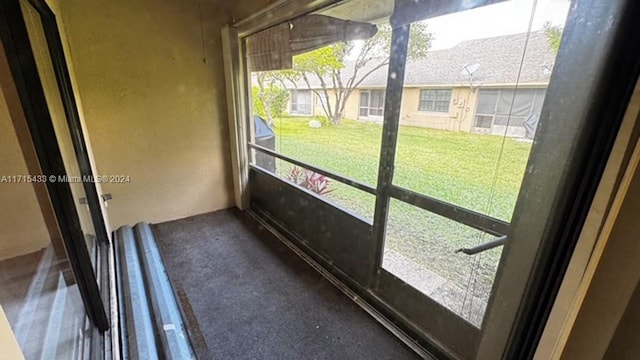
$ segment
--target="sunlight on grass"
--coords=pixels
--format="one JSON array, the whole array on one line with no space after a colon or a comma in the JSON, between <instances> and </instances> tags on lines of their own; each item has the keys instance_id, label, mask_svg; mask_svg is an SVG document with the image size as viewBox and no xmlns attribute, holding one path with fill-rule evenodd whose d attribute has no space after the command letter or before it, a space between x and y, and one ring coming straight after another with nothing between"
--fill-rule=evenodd
<instances>
[{"instance_id":1,"label":"sunlight on grass","mask_svg":"<svg viewBox=\"0 0 640 360\"><path fill-rule=\"evenodd\" d=\"M531 144L508 138L504 140L504 151L498 167L498 160L503 144L502 137L411 127L401 127L399 136L394 184L430 196L476 211L484 213L509 221L519 189ZM382 126L377 124L345 120L338 126L327 126L317 129L308 127L308 118L292 118L276 119L276 151L313 165L374 186L377 182ZM373 209L361 215L371 218ZM351 199L355 202L361 201L357 195ZM339 191L334 191L331 196L338 196Z\"/></svg>"},{"instance_id":2,"label":"sunlight on grass","mask_svg":"<svg viewBox=\"0 0 640 360\"><path fill-rule=\"evenodd\" d=\"M531 147L530 143L503 137L402 126L399 134L394 181L395 185L510 222ZM474 289L490 290L501 250L497 249L474 257L453 253L456 249L488 241L492 237L452 221L395 200L390 213L385 246L403 255L464 289L473 275L478 283ZM340 126L327 126L316 129L308 127L309 118L283 118L275 120L276 148L278 152L310 164L376 187L377 182L382 125L344 119ZM371 220L373 216L375 200L373 196L334 181L330 184L334 191L326 195L328 199ZM279 165L279 170L286 170L286 165Z\"/></svg>"}]
</instances>

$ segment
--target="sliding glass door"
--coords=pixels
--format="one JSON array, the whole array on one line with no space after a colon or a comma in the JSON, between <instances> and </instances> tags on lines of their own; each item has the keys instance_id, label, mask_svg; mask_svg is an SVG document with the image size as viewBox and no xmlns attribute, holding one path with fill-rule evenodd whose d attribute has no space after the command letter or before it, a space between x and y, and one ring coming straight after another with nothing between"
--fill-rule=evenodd
<instances>
[{"instance_id":1,"label":"sliding glass door","mask_svg":"<svg viewBox=\"0 0 640 360\"><path fill-rule=\"evenodd\" d=\"M109 325L105 303L108 299L106 252L108 239L75 101L54 15L44 1L13 0L0 4L3 72L2 86L22 155L26 172L14 177L13 185L23 189L25 201L31 197L29 189L35 191L34 203L40 211L25 219L34 225L34 231L40 231L33 245L13 252L10 258L23 257L26 261L15 269L23 275L18 283L2 284L27 288L25 295L13 294L7 315L22 352L28 358L96 358L103 355L105 341L101 333L108 329Z\"/></svg>"},{"instance_id":2,"label":"sliding glass door","mask_svg":"<svg viewBox=\"0 0 640 360\"><path fill-rule=\"evenodd\" d=\"M95 186L91 174L81 170L79 166L88 166L87 156L79 123L74 123L70 121L75 114L67 118L66 112L74 111L64 107L58 80L65 81L64 76L57 77L54 66L65 66L64 62L56 64L50 54L50 49L47 41L54 40L54 35L50 33L48 40L44 27L44 23L41 15L35 7L27 0L20 0L20 5L27 30L31 47L36 63L39 77L43 88L47 106L55 132L57 144L61 153L66 172L65 176L55 180L67 183L71 190L85 241L94 270L97 270L98 253L99 243L98 236L101 236L100 242L105 243L104 226L101 221L99 213L92 213L90 207L100 206L94 203L90 205L86 190L94 192ZM73 139L74 134L77 138Z\"/></svg>"}]
</instances>

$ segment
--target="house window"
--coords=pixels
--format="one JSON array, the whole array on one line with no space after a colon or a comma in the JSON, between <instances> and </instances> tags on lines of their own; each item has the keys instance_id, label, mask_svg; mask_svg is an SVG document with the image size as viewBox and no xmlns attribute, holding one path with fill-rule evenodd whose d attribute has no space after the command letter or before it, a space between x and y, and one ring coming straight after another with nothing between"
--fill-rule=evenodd
<instances>
[{"instance_id":1,"label":"house window","mask_svg":"<svg viewBox=\"0 0 640 360\"><path fill-rule=\"evenodd\" d=\"M451 89L443 89L439 90L431 89L421 89L420 92L419 111L442 112L448 112L450 104L451 98Z\"/></svg>"},{"instance_id":2,"label":"house window","mask_svg":"<svg viewBox=\"0 0 640 360\"><path fill-rule=\"evenodd\" d=\"M291 109L290 113L293 115L312 115L312 95L310 90L293 90L291 94Z\"/></svg>"},{"instance_id":3,"label":"house window","mask_svg":"<svg viewBox=\"0 0 640 360\"><path fill-rule=\"evenodd\" d=\"M372 116L383 116L384 108L385 90L366 90L360 92L360 99L359 116L365 118Z\"/></svg>"}]
</instances>

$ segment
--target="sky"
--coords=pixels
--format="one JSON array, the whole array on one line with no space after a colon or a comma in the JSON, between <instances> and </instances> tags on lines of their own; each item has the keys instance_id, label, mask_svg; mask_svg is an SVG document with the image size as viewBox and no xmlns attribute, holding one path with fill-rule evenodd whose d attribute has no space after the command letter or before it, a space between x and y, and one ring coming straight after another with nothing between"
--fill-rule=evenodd
<instances>
[{"instance_id":1,"label":"sky","mask_svg":"<svg viewBox=\"0 0 640 360\"><path fill-rule=\"evenodd\" d=\"M436 50L448 48L466 40L526 32L528 27L533 8L534 0L512 0L467 11L426 20L430 32L435 36L430 50ZM570 4L570 0L538 0L536 5L532 31L542 29L544 23L548 21L555 25L564 25Z\"/></svg>"}]
</instances>

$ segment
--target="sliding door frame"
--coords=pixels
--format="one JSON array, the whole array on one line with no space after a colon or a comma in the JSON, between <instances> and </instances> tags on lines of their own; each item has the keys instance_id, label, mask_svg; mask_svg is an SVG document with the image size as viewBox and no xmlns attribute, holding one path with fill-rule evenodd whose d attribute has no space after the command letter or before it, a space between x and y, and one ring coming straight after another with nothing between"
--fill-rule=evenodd
<instances>
[{"instance_id":1,"label":"sliding door frame","mask_svg":"<svg viewBox=\"0 0 640 360\"><path fill-rule=\"evenodd\" d=\"M19 0L0 1L0 35L20 101L24 111L29 131L42 173L48 179L52 178L57 179L67 174L57 140L38 71L20 6ZM75 278L89 318L99 331L103 332L109 329L109 322L101 293L86 244L72 193L68 183L56 181L47 181L46 186ZM36 8L40 15L65 112L82 175L92 175L91 168L78 114L55 17L43 0L29 0L30 4ZM100 199L93 183L85 183L84 186L98 241L97 245L99 250L106 249L108 239L100 205ZM106 297L108 289L103 289ZM102 251L102 256L106 255L106 251Z\"/></svg>"},{"instance_id":2,"label":"sliding door frame","mask_svg":"<svg viewBox=\"0 0 640 360\"><path fill-rule=\"evenodd\" d=\"M410 329L423 328L419 323L446 321L461 332L451 331L445 323L436 333L418 331L434 352L446 355L487 359L531 358L541 334L600 179L626 106L640 71L640 52L633 42L638 31L632 28L633 21L638 19L638 5L631 0L620 2L613 6L592 0L576 0L571 9L563 42L552 80L549 91L557 95L546 98L542 116L551 124L540 128L526 169L539 171L537 175L524 182L517 202L513 224L449 204L393 185L393 173L399 125L399 116L410 25L394 26L385 104L385 111L378 179L376 188L304 163L262 147L251 142L247 126L243 129L236 145L247 154L258 151L309 169L376 196L372 238L376 251L369 284L355 284L369 301L390 310L396 318L404 320ZM435 213L496 236L509 238L505 245L482 327L474 330L471 324L465 323L431 299L423 298L435 312L430 313L420 309L425 303L414 305L409 316L393 304L395 298L407 297L417 299L421 295L401 290L410 288L382 268L385 230L390 202L392 198ZM282 1L238 24L227 35L234 44L235 55L243 59L244 38L265 28L334 3L334 0L288 7ZM234 106L248 106L247 93L249 77L246 66L235 66L228 75L243 80L244 93L235 96L244 100ZM242 174L249 182L249 171L287 183L250 164L248 155L237 159L248 173ZM244 116L234 119L235 123L250 124L250 111L234 109L228 116ZM455 340L459 346L453 352L440 340L452 341L456 335L470 338ZM564 121L575 128L560 128L553 121ZM565 157L567 163L550 161L553 155ZM604 51L593 55L593 46L602 45ZM285 8L274 16L265 16L266 12ZM527 225L524 219L530 215L536 220ZM549 146L554 142L560 142L559 151ZM586 24L582 18L600 19ZM610 19L613 26L604 25L605 19ZM575 54L583 54L576 65ZM537 182L548 185L549 189L541 188ZM242 192L248 205L249 193ZM394 291L402 293L396 296L387 296ZM545 180L545 170L553 176ZM403 285L394 290L389 284ZM535 196L544 199L536 204ZM425 317L417 320L416 314Z\"/></svg>"},{"instance_id":3,"label":"sliding door frame","mask_svg":"<svg viewBox=\"0 0 640 360\"><path fill-rule=\"evenodd\" d=\"M82 177L93 177L93 172L85 137L82 128L77 102L75 97L62 42L57 21L53 12L44 0L27 0L38 12L42 20L42 24L60 93L76 156ZM83 187L85 191L89 208L99 244L108 244L108 234L100 202L103 201L94 183L83 181Z\"/></svg>"},{"instance_id":4,"label":"sliding door frame","mask_svg":"<svg viewBox=\"0 0 640 360\"><path fill-rule=\"evenodd\" d=\"M485 319L484 334L478 350L477 359L512 358L524 359L533 357L599 185L640 73L640 45L636 40L640 35L637 23L640 18L640 4L633 0L604 3L594 0L580 0L572 4L541 115L541 120L514 213L508 241L504 249ZM499 355L494 349L506 349ZM597 45L600 51L592 51Z\"/></svg>"},{"instance_id":5,"label":"sliding door frame","mask_svg":"<svg viewBox=\"0 0 640 360\"><path fill-rule=\"evenodd\" d=\"M511 225L493 220L493 229L479 229L486 232L507 237L482 328L477 350L470 352L459 342L457 351L464 351L463 356L481 359L512 358L532 358L599 183L640 71L640 47L634 41L640 33L634 24L640 16L640 6L634 1L619 2L614 6L590 0L584 0L573 6L569 14L557 63L550 84L543 108L541 125L537 132ZM384 248L384 236L390 199L394 198L424 209L434 200L393 185L400 108L409 31L401 27L395 27L392 56L390 63L378 185L374 237L381 252ZM380 289L382 283L378 282L375 290L387 290L383 297L403 298L409 312L416 314L424 313L412 306L412 300L420 300L420 293L403 291L404 287ZM448 329L442 328L436 336L451 344L455 340L455 334L446 340ZM379 281L389 277L380 265L377 276ZM594 43L600 45L603 51L593 54ZM454 321L448 325L461 328L459 322ZM431 318L436 330L440 321ZM435 312L436 319L447 319ZM382 253L378 253L377 258L381 265ZM598 19L584 23L583 18ZM394 55L405 58L394 61ZM395 90L398 96L392 99Z\"/></svg>"}]
</instances>

